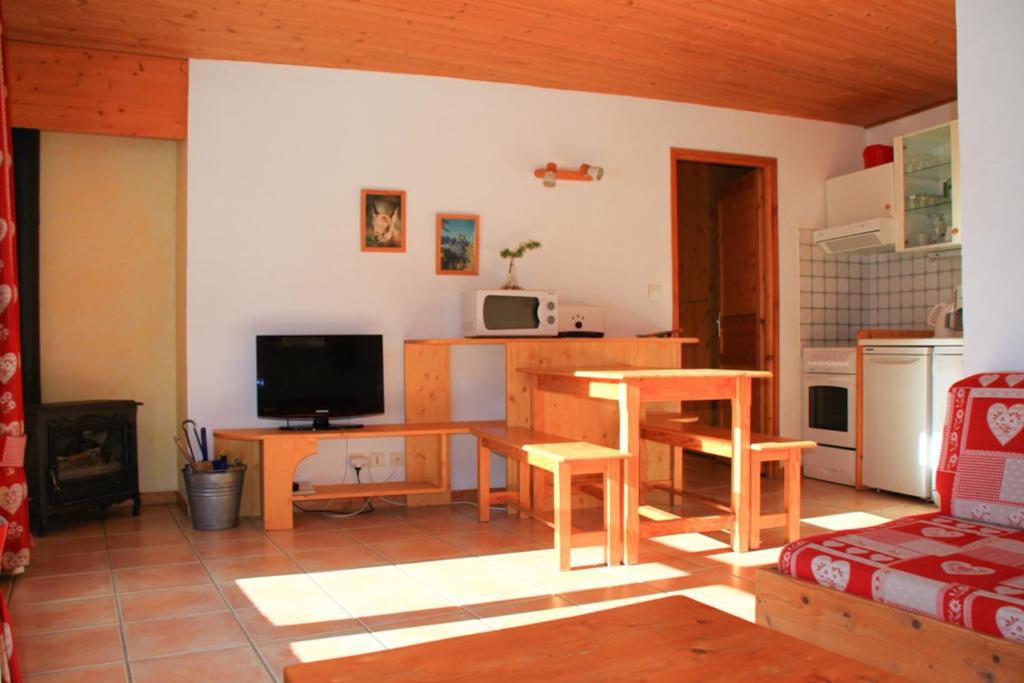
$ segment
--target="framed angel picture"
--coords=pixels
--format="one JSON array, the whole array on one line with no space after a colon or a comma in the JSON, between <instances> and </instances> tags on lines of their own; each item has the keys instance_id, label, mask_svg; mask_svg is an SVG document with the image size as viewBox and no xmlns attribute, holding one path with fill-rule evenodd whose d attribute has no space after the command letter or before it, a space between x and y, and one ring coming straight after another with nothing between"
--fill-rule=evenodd
<instances>
[{"instance_id":1,"label":"framed angel picture","mask_svg":"<svg viewBox=\"0 0 1024 683\"><path fill-rule=\"evenodd\" d=\"M361 219L360 242L362 251L375 252L389 252L400 253L406 251L406 227L405 223L406 209L405 192L389 190L361 190Z\"/></svg>"},{"instance_id":2,"label":"framed angel picture","mask_svg":"<svg viewBox=\"0 0 1024 683\"><path fill-rule=\"evenodd\" d=\"M458 214L437 214L436 274L479 275L479 219L478 215Z\"/></svg>"}]
</instances>

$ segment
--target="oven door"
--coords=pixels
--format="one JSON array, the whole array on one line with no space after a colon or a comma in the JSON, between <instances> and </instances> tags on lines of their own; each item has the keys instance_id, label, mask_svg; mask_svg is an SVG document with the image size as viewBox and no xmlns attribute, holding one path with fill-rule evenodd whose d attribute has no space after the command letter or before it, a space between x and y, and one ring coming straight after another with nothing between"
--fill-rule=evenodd
<instances>
[{"instance_id":1,"label":"oven door","mask_svg":"<svg viewBox=\"0 0 1024 683\"><path fill-rule=\"evenodd\" d=\"M856 376L840 374L804 374L802 420L803 438L813 440L822 445L832 446L852 449L856 447Z\"/></svg>"}]
</instances>

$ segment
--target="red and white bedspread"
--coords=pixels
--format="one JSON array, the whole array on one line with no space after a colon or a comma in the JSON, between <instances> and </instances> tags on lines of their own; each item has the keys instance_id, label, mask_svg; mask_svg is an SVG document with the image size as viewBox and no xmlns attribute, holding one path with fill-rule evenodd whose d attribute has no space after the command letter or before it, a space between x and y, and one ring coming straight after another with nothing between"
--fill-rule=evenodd
<instances>
[{"instance_id":1,"label":"red and white bedspread","mask_svg":"<svg viewBox=\"0 0 1024 683\"><path fill-rule=\"evenodd\" d=\"M779 562L781 572L828 587L929 616L1016 642L1024 643L1024 531L951 517L941 512L900 519L874 527L813 536L791 543L783 549Z\"/></svg>"}]
</instances>

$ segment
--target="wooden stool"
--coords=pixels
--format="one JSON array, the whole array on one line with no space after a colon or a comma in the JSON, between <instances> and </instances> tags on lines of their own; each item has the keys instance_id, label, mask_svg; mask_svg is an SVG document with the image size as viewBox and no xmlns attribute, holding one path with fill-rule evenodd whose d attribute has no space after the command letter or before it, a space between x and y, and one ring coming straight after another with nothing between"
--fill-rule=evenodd
<instances>
[{"instance_id":1,"label":"wooden stool","mask_svg":"<svg viewBox=\"0 0 1024 683\"><path fill-rule=\"evenodd\" d=\"M480 522L488 522L490 518L490 504L495 503L503 503L516 510L521 518L528 517L532 508L528 457L524 447L529 444L563 443L570 440L525 428L501 426L472 429L470 433L478 438L477 461L478 487L478 518ZM491 492L490 487L490 452L518 462L518 483L516 491L501 491Z\"/></svg>"},{"instance_id":2,"label":"wooden stool","mask_svg":"<svg viewBox=\"0 0 1024 683\"><path fill-rule=\"evenodd\" d=\"M529 465L553 474L554 484L554 513L555 549L561 571L570 570L570 556L573 538L582 545L603 543L605 561L610 567L622 562L623 548L622 526L623 522L623 494L622 490L623 462L630 455L614 449L578 441L572 442L526 445L524 449L527 453ZM571 510L572 476L584 474L603 474L604 502L604 532L572 533Z\"/></svg>"},{"instance_id":3,"label":"wooden stool","mask_svg":"<svg viewBox=\"0 0 1024 683\"><path fill-rule=\"evenodd\" d=\"M751 519L749 547L755 549L761 546L761 531L766 528L785 527L787 543L799 537L800 507L800 470L802 449L817 447L814 441L789 439L773 435L752 433L749 455L750 501L740 501L749 507ZM674 500L676 495L682 495L682 461L683 449L726 458L732 458L731 431L727 428L667 420L651 420L641 423L641 439L672 445L672 481L648 481L646 487L668 491ZM764 462L782 462L784 466L785 511L780 514L761 515L761 469ZM691 492L688 496L699 498L719 507L723 504ZM641 480L645 479L645 472L641 469ZM732 510L735 515L740 511Z\"/></svg>"}]
</instances>

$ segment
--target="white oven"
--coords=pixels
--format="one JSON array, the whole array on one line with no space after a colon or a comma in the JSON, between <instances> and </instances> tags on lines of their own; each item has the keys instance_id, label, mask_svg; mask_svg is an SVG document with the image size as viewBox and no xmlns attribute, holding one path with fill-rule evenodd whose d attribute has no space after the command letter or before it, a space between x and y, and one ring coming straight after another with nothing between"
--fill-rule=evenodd
<instances>
[{"instance_id":1,"label":"white oven","mask_svg":"<svg viewBox=\"0 0 1024 683\"><path fill-rule=\"evenodd\" d=\"M818 447L806 453L803 459L805 476L851 485L855 483L856 413L856 351L852 347L804 348L803 357L802 409L802 437L817 442Z\"/></svg>"}]
</instances>

